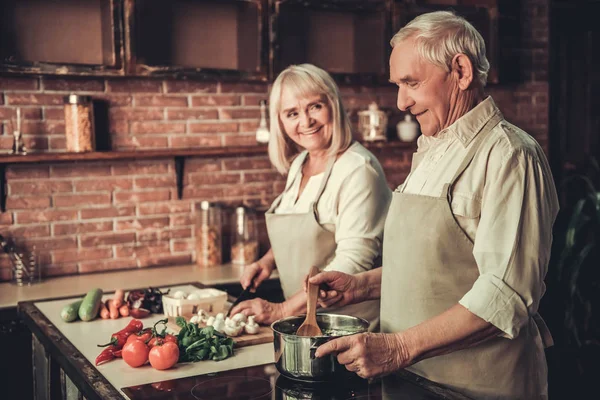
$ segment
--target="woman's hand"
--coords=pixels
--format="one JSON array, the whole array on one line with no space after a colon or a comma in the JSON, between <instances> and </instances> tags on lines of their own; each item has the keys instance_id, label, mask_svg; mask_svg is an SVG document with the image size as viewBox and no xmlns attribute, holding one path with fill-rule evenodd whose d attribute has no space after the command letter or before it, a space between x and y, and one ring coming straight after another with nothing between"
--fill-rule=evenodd
<instances>
[{"instance_id":1,"label":"woman's hand","mask_svg":"<svg viewBox=\"0 0 600 400\"><path fill-rule=\"evenodd\" d=\"M402 341L400 334L364 333L334 339L318 347L315 354L318 358L330 354L337 355L338 362L346 367L347 370L354 372L359 376L363 378L372 378L385 375L406 367L412 364L408 357L408 353Z\"/></svg>"},{"instance_id":2,"label":"woman's hand","mask_svg":"<svg viewBox=\"0 0 600 400\"><path fill-rule=\"evenodd\" d=\"M283 303L272 303L260 298L257 298L241 302L232 309L230 315L234 315L238 313L242 313L247 316L254 315L256 322L264 325L268 325L277 320L283 318L284 314L284 308Z\"/></svg>"},{"instance_id":3,"label":"woman's hand","mask_svg":"<svg viewBox=\"0 0 600 400\"><path fill-rule=\"evenodd\" d=\"M335 306L339 307L363 301L361 294L360 285L357 276L335 271L330 271L317 274L309 279L310 283L320 286L319 295L319 305L324 308ZM307 290L306 278L304 284L304 290Z\"/></svg>"},{"instance_id":4,"label":"woman's hand","mask_svg":"<svg viewBox=\"0 0 600 400\"><path fill-rule=\"evenodd\" d=\"M274 268L262 259L261 259L253 263L244 267L243 273L240 279L240 283L244 289L249 286L251 287L250 291L254 293L256 290L264 280L269 278Z\"/></svg>"}]
</instances>

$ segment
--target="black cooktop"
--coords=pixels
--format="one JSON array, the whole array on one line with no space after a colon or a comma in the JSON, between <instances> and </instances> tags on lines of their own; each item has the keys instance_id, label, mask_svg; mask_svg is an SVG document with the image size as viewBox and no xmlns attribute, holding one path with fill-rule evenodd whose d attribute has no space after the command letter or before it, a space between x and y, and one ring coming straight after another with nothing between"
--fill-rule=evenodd
<instances>
[{"instance_id":1,"label":"black cooktop","mask_svg":"<svg viewBox=\"0 0 600 400\"><path fill-rule=\"evenodd\" d=\"M369 381L359 378L341 379L329 382L309 382L294 380L279 374L274 364L262 365L198 376L177 379L123 388L123 392L132 400L152 399L203 400L231 399L236 400L284 400L307 399L331 400L404 399L427 400L454 398L436 394L398 376L392 375L379 380Z\"/></svg>"}]
</instances>

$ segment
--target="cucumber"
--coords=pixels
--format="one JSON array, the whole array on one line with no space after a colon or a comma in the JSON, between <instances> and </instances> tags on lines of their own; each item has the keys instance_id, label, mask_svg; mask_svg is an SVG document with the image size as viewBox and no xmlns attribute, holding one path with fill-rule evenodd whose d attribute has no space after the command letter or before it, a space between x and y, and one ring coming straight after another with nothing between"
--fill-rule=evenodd
<instances>
[{"instance_id":1,"label":"cucumber","mask_svg":"<svg viewBox=\"0 0 600 400\"><path fill-rule=\"evenodd\" d=\"M79 318L83 321L90 321L96 318L98 314L99 309L102 298L103 293L102 289L96 288L89 291L84 298L79 308L78 312Z\"/></svg>"},{"instance_id":2,"label":"cucumber","mask_svg":"<svg viewBox=\"0 0 600 400\"><path fill-rule=\"evenodd\" d=\"M84 299L80 299L80 300L74 302L63 307L60 314L61 318L66 322L71 322L75 321L78 317L78 313L80 306Z\"/></svg>"}]
</instances>

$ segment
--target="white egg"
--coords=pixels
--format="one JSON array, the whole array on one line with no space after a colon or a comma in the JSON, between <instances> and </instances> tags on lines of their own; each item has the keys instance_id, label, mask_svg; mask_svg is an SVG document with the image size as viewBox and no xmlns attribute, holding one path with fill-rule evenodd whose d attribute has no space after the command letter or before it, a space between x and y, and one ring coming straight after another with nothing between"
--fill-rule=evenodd
<instances>
[{"instance_id":1,"label":"white egg","mask_svg":"<svg viewBox=\"0 0 600 400\"><path fill-rule=\"evenodd\" d=\"M192 293L186 297L188 298L186 299L191 300L200 300L201 298L199 294L195 293Z\"/></svg>"},{"instance_id":2,"label":"white egg","mask_svg":"<svg viewBox=\"0 0 600 400\"><path fill-rule=\"evenodd\" d=\"M173 298L178 299L185 299L187 297L187 293L183 291L179 290L172 295Z\"/></svg>"}]
</instances>

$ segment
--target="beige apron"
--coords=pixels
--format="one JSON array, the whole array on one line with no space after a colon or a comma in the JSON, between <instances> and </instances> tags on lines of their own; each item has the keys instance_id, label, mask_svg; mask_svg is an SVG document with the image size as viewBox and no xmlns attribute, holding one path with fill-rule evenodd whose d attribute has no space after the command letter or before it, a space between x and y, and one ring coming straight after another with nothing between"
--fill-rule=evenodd
<instances>
[{"instance_id":1,"label":"beige apron","mask_svg":"<svg viewBox=\"0 0 600 400\"><path fill-rule=\"evenodd\" d=\"M328 163L319 189L315 199L310 207L311 211L306 213L278 214L274 212L279 205L283 194L278 197L266 214L266 223L268 234L276 263L283 292L286 300L303 288L303 280L313 265L323 270L334 257L337 246L334 233L321 226L318 221L317 204L326 186L335 162L335 156ZM375 300L339 308L328 308L322 312L351 315L363 318L370 322L370 330L378 328L379 316L379 301ZM283 193L290 189L293 180L292 178ZM302 157L306 157L305 153Z\"/></svg>"},{"instance_id":2,"label":"beige apron","mask_svg":"<svg viewBox=\"0 0 600 400\"><path fill-rule=\"evenodd\" d=\"M484 138L503 118L499 111L488 122L475 138L467 155L450 183L446 184L439 198L398 192L394 192L384 229L383 264L381 296L381 332L401 332L441 313L455 305L471 287L480 275L472 252L474 245L455 220L451 207L452 185L468 166ZM543 342L535 320L540 320L540 327L545 334L549 334L540 317L536 315L523 327L517 337L511 340L503 337L496 337L475 347L424 360L411 366L409 370L435 382L445 385L472 398L485 398L538 399L547 397L547 370Z\"/></svg>"}]
</instances>

